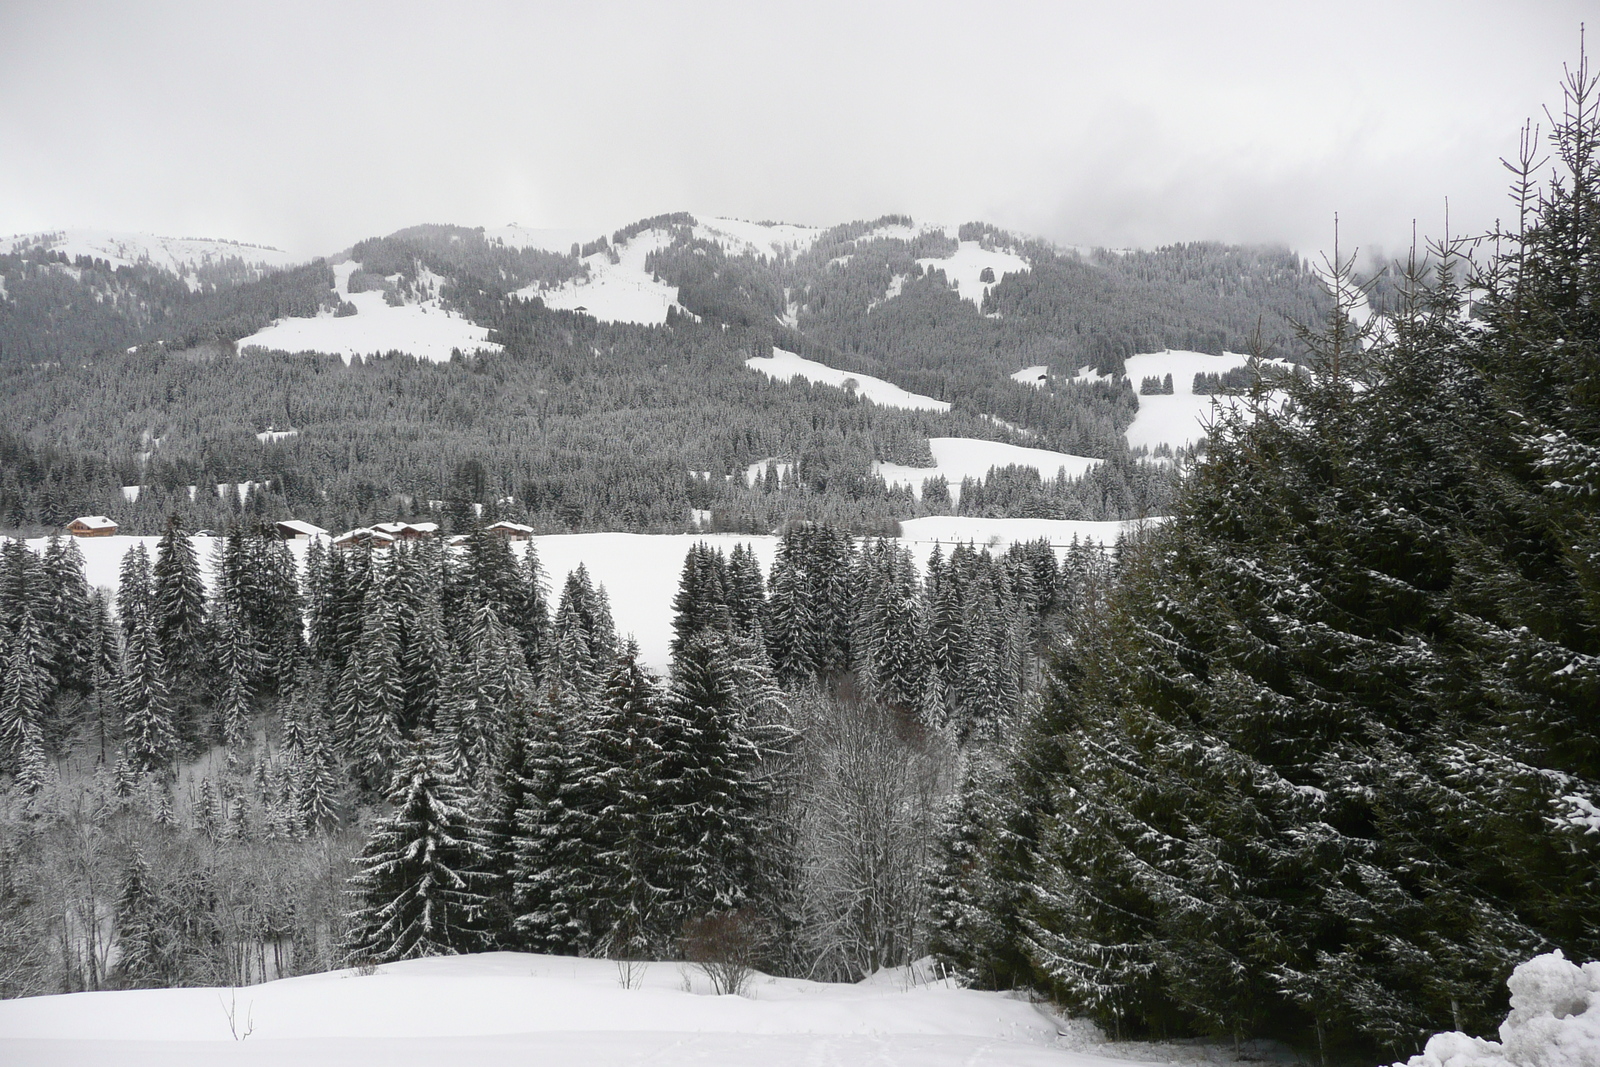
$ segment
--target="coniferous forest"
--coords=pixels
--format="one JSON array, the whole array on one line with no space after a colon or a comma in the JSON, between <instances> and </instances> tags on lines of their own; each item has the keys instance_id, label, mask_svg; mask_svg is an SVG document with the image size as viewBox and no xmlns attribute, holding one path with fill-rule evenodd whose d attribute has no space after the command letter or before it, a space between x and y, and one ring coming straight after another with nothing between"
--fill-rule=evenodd
<instances>
[{"instance_id":1,"label":"coniferous forest","mask_svg":"<svg viewBox=\"0 0 1600 1067\"><path fill-rule=\"evenodd\" d=\"M1377 281L1334 253L1320 281L1290 254L1207 245L1088 256L1026 244L1032 266L967 302L916 261L947 236L862 240L874 224L839 226L798 257L729 256L676 214L637 224L674 231L649 268L678 287L684 312L655 327L608 324L512 295L518 285L576 277L581 256L509 250L458 227L422 227L363 244L368 283L402 292L426 269L505 349L435 364L232 350L283 310L328 300L327 264L256 276L241 267L180 286L147 271L2 254L0 504L18 533L98 509L162 540L126 553L115 596L91 588L72 539L0 547L0 996L172 985L239 985L291 974L498 948L626 959L693 959L845 982L931 954L972 986L1032 990L1120 1038L1274 1039L1323 1064L1410 1056L1437 1030L1494 1033L1513 966L1555 948L1577 961L1600 958L1600 84L1578 64L1547 140L1529 134L1512 168L1515 226L1419 248ZM1076 451L1105 461L1078 480L1004 468L961 488L966 515L1164 519L1115 544L956 546L920 563L893 535L900 519L955 508L933 484L918 498L871 475L873 461L926 464L929 436L950 433ZM547 575L536 549L485 529L502 516L551 530L680 531L698 510L720 531L777 536L775 562L701 543L682 561L669 670L657 677L613 623L609 592L583 570ZM1122 436L1140 399L1173 392L1172 378L1016 384L1019 364L1100 367L1163 345L1283 355L1301 371L1203 378L1204 391L1238 397L1181 466L1132 453ZM884 409L842 390L757 379L742 362L775 346L953 402L949 412ZM463 537L292 552L266 525L292 513L337 524L434 515ZM222 530L206 583L191 530ZM261 484L224 504L190 485ZM1024 244L974 223L961 239ZM303 431L290 442L259 442L269 424ZM66 306L98 284L90 314Z\"/></svg>"}]
</instances>

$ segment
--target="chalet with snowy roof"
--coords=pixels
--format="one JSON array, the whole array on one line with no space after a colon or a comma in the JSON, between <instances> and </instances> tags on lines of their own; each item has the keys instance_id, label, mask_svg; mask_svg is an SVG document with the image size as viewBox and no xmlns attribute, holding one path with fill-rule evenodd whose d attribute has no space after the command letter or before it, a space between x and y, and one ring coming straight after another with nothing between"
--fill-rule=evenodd
<instances>
[{"instance_id":1,"label":"chalet with snowy roof","mask_svg":"<svg viewBox=\"0 0 1600 1067\"><path fill-rule=\"evenodd\" d=\"M98 515L76 517L66 528L69 533L76 537L95 537L110 536L116 534L118 527L117 523L107 517Z\"/></svg>"},{"instance_id":2,"label":"chalet with snowy roof","mask_svg":"<svg viewBox=\"0 0 1600 1067\"><path fill-rule=\"evenodd\" d=\"M322 528L301 520L290 519L278 522L275 527L277 535L281 540L311 539L328 536L329 532Z\"/></svg>"},{"instance_id":3,"label":"chalet with snowy roof","mask_svg":"<svg viewBox=\"0 0 1600 1067\"><path fill-rule=\"evenodd\" d=\"M371 528L358 528L347 532L332 540L331 545L336 548L347 549L360 547L387 548L394 544L395 538L387 533Z\"/></svg>"},{"instance_id":4,"label":"chalet with snowy roof","mask_svg":"<svg viewBox=\"0 0 1600 1067\"><path fill-rule=\"evenodd\" d=\"M535 532L531 526L502 520L485 527L485 532L510 540L528 540Z\"/></svg>"},{"instance_id":5,"label":"chalet with snowy roof","mask_svg":"<svg viewBox=\"0 0 1600 1067\"><path fill-rule=\"evenodd\" d=\"M408 540L431 539L438 533L439 527L437 523L429 522L414 523L396 522L377 523L371 530L389 537L393 540Z\"/></svg>"}]
</instances>

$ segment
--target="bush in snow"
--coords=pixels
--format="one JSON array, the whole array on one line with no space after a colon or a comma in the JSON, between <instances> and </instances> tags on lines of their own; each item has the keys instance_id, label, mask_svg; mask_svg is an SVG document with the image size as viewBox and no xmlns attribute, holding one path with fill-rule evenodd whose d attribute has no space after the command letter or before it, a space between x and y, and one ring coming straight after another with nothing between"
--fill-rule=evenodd
<instances>
[{"instance_id":1,"label":"bush in snow","mask_svg":"<svg viewBox=\"0 0 1600 1067\"><path fill-rule=\"evenodd\" d=\"M1499 1028L1500 1042L1472 1037L1460 1032L1440 1033L1429 1040L1423 1053L1410 1059L1404 1067L1595 1067L1600 1064L1600 962L1585 963L1581 968L1568 961L1559 950L1533 959L1517 967L1507 983L1511 993L1511 1012Z\"/></svg>"}]
</instances>

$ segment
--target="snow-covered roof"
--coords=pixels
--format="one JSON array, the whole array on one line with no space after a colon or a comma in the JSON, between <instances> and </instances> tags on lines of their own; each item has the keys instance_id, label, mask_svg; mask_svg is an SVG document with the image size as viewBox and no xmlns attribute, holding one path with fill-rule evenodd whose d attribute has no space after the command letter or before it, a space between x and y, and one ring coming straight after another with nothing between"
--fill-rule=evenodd
<instances>
[{"instance_id":1,"label":"snow-covered roof","mask_svg":"<svg viewBox=\"0 0 1600 1067\"><path fill-rule=\"evenodd\" d=\"M431 535L438 532L439 528L437 523L431 522L409 523L396 521L375 524L372 529L380 533L388 535L403 535L409 533L415 535Z\"/></svg>"},{"instance_id":2,"label":"snow-covered roof","mask_svg":"<svg viewBox=\"0 0 1600 1067\"><path fill-rule=\"evenodd\" d=\"M308 536L322 536L327 535L329 531L310 523L301 520L291 519L281 521L276 524L280 528Z\"/></svg>"},{"instance_id":3,"label":"snow-covered roof","mask_svg":"<svg viewBox=\"0 0 1600 1067\"><path fill-rule=\"evenodd\" d=\"M500 531L530 535L534 533L533 527L511 521L504 520L488 525L486 529L492 531Z\"/></svg>"},{"instance_id":4,"label":"snow-covered roof","mask_svg":"<svg viewBox=\"0 0 1600 1067\"><path fill-rule=\"evenodd\" d=\"M108 517L97 515L76 517L70 525L81 525L86 528L93 529L113 529L117 528L117 523Z\"/></svg>"}]
</instances>

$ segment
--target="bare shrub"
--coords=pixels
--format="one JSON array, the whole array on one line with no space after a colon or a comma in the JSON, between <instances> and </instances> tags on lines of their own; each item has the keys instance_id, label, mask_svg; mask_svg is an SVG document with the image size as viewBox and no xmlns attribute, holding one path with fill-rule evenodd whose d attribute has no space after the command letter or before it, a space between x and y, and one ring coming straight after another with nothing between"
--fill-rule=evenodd
<instances>
[{"instance_id":1,"label":"bare shrub","mask_svg":"<svg viewBox=\"0 0 1600 1067\"><path fill-rule=\"evenodd\" d=\"M759 916L746 908L704 915L685 924L679 944L684 958L701 970L711 982L714 992L719 995L743 995L752 974L764 941L764 925Z\"/></svg>"}]
</instances>

